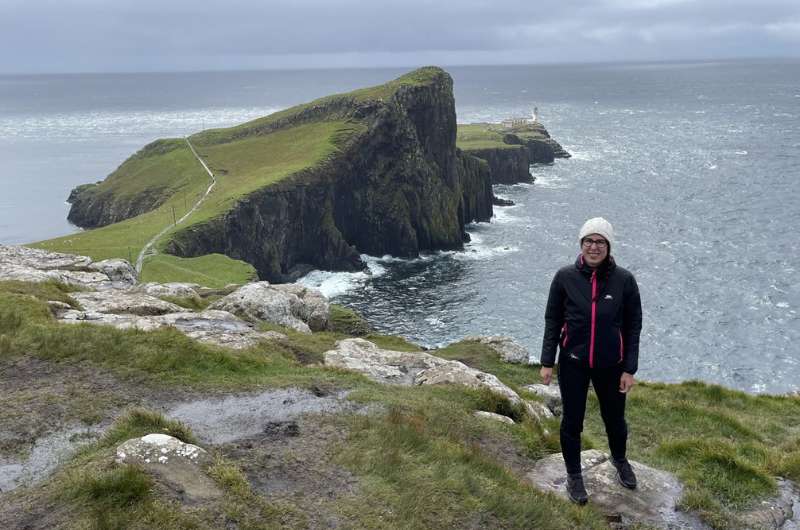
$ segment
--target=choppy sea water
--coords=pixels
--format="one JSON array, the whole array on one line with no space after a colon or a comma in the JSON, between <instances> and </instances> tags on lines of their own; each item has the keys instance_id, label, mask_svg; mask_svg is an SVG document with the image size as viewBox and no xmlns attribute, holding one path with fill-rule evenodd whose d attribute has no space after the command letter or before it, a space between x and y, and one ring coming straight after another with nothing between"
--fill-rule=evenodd
<instances>
[{"instance_id":1,"label":"choppy sea water","mask_svg":"<svg viewBox=\"0 0 800 530\"><path fill-rule=\"evenodd\" d=\"M365 256L370 271L352 274L315 271L301 281L318 286L337 302L360 309L377 329L405 336L427 346L441 345L470 334L505 334L516 338L538 358L547 290L556 268L573 261L578 251L576 232L586 218L601 214L615 225L618 241L612 250L619 263L635 273L642 293L645 317L639 370L642 378L664 381L699 379L755 392L783 392L800 389L800 293L794 225L800 218L800 62L741 62L453 68L459 122L496 121L538 107L541 120L574 158L532 168L536 183L495 187L496 194L514 200L514 207L496 208L492 222L470 225L471 240L464 252L435 252L413 260ZM0 243L20 243L70 232L63 200L73 185L102 178L132 152L156 137L178 136L204 128L231 125L320 95L384 81L400 72L391 70L279 72L32 77L0 77L0 153L6 169L0 176Z\"/></svg>"}]
</instances>

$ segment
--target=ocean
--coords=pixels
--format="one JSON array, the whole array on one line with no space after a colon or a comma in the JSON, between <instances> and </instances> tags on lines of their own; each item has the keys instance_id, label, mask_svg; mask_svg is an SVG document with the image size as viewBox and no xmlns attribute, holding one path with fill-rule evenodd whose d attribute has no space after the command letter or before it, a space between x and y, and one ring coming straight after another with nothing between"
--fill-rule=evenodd
<instances>
[{"instance_id":1,"label":"ocean","mask_svg":"<svg viewBox=\"0 0 800 530\"><path fill-rule=\"evenodd\" d=\"M634 272L641 290L644 313L639 378L660 381L704 380L756 393L780 393L800 390L800 284L794 223L800 219L800 61L778 60L446 68L454 78L458 122L497 121L538 108L540 121L574 157L531 168L535 183L494 187L497 195L514 200L514 207L496 207L493 220L468 226L472 240L463 252L435 252L413 260L364 255L370 271L358 273L312 272L300 282L319 287L335 301L360 310L379 331L402 335L430 348L471 335L510 335L538 358L547 292L554 272L578 254L577 231L586 218L601 215L613 222L618 240L612 251L619 264ZM65 200L72 186L103 179L128 156L154 138L182 136L205 128L230 126L323 95L384 82L404 72L400 69L0 76L0 244L19 244L70 233Z\"/></svg>"}]
</instances>

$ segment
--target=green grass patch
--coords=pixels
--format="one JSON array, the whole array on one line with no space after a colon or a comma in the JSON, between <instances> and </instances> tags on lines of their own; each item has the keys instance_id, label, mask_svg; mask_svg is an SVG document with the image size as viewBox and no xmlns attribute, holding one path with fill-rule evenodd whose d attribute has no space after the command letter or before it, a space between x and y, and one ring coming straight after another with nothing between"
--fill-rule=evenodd
<instances>
[{"instance_id":1,"label":"green grass patch","mask_svg":"<svg viewBox=\"0 0 800 530\"><path fill-rule=\"evenodd\" d=\"M340 509L360 528L605 528L604 518L592 509L580 509L549 495L542 494L526 484L482 450L478 441L501 427L485 422L475 422L463 407L468 392L452 388L419 388L425 402L413 399L390 405L385 415L351 417L350 436L338 455L339 461L362 477L363 496L341 504Z\"/></svg>"},{"instance_id":2,"label":"green grass patch","mask_svg":"<svg viewBox=\"0 0 800 530\"><path fill-rule=\"evenodd\" d=\"M353 336L363 336L371 333L371 328L366 320L356 311L350 308L336 304L330 304L330 313L329 326L330 330L341 334Z\"/></svg>"},{"instance_id":3,"label":"green grass patch","mask_svg":"<svg viewBox=\"0 0 800 530\"><path fill-rule=\"evenodd\" d=\"M155 282L159 283L178 282L193 283L212 288L221 288L231 284L243 284L257 279L257 274L252 265L220 254L211 254L193 258L182 258L166 254L159 254L145 260L140 280L144 282Z\"/></svg>"},{"instance_id":4,"label":"green grass patch","mask_svg":"<svg viewBox=\"0 0 800 530\"><path fill-rule=\"evenodd\" d=\"M483 123L476 123L474 124L459 124L457 127L457 136L456 143L458 148L467 151L481 149L511 149L522 148L518 145L508 144L503 141L503 134L499 129L499 125Z\"/></svg>"},{"instance_id":5,"label":"green grass patch","mask_svg":"<svg viewBox=\"0 0 800 530\"><path fill-rule=\"evenodd\" d=\"M162 250L174 232L181 231L220 216L229 210L241 199L252 192L279 181L301 170L313 167L337 152L345 139L363 130L363 126L347 122L330 121L299 125L260 136L244 138L225 144L197 145L198 152L217 176L217 185L198 210L185 221L164 235L157 246ZM198 161L189 152L199 176L195 178L186 178L178 188L159 186L160 191L171 194L159 207L136 217L97 229L84 231L37 243L30 245L42 249L90 256L94 261L115 257L135 261L140 251L151 238L189 211L209 185L209 178ZM180 148L165 154L157 154L147 157L147 163L156 176L145 181L150 186L156 186L153 181L168 181L183 170L185 159L175 157ZM157 257L154 264L155 269L147 274L162 280L177 281L194 273L205 274L204 263L199 268ZM242 268L237 265L230 270L221 270L217 261L212 268L219 280L241 276ZM133 174L125 173L118 177L113 173L107 180L109 186L122 187L122 180L127 184ZM233 259L227 265L234 265Z\"/></svg>"}]
</instances>

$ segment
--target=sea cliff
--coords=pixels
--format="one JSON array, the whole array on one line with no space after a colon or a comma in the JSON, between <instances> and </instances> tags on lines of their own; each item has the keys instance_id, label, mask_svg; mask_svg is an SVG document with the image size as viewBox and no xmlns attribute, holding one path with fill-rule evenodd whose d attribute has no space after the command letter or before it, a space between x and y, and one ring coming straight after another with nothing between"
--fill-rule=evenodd
<instances>
[{"instance_id":1,"label":"sea cliff","mask_svg":"<svg viewBox=\"0 0 800 530\"><path fill-rule=\"evenodd\" d=\"M230 154L249 142L267 142L302 128L310 128L305 137L328 134L328 145L316 159L299 160L277 178L226 198L215 190L215 203L169 232L157 246L161 251L188 258L217 252L253 264L262 280L289 281L311 269L356 270L364 267L360 253L414 257L421 251L463 248L465 223L489 220L493 214L490 167L456 148L456 118L451 76L439 68L427 66L384 85L328 97L232 128L206 131L187 138L218 175L222 187L228 182L250 178L244 170L238 172ZM203 178L182 140L161 140L142 149L102 183L77 187L70 196L70 220L84 227L107 226L153 212L179 197L190 184L197 187ZM90 249L48 245L44 248L92 253ZM133 185L134 178L147 174L148 185ZM259 160L260 167L273 163L272 159ZM246 156L259 156L252 149Z\"/></svg>"}]
</instances>

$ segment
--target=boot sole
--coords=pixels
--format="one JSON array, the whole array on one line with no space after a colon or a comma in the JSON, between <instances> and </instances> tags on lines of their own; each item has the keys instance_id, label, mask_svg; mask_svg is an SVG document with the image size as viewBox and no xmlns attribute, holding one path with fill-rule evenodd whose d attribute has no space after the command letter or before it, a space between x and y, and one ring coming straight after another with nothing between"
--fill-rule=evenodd
<instances>
[{"instance_id":1,"label":"boot sole","mask_svg":"<svg viewBox=\"0 0 800 530\"><path fill-rule=\"evenodd\" d=\"M568 497L570 501L578 505L585 505L588 501L588 499L582 500L583 499L578 499L572 496L568 490Z\"/></svg>"}]
</instances>

